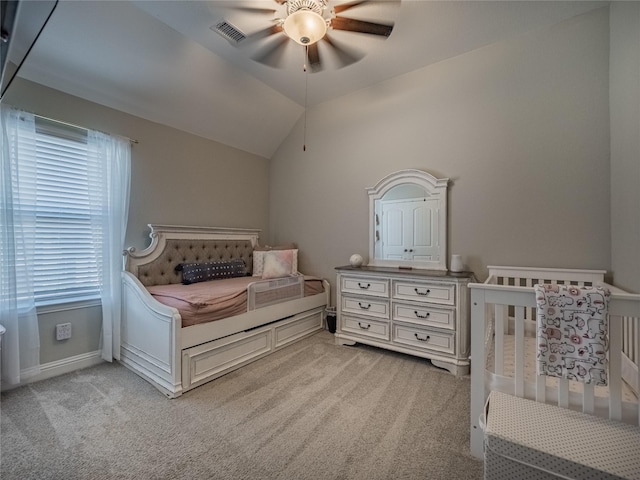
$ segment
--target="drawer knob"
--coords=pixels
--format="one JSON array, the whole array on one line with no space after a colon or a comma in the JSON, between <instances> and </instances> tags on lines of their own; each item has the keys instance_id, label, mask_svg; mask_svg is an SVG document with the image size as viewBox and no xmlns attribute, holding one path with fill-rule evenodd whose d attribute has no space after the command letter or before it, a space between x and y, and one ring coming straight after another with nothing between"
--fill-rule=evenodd
<instances>
[{"instance_id":1,"label":"drawer knob","mask_svg":"<svg viewBox=\"0 0 640 480\"><path fill-rule=\"evenodd\" d=\"M361 322L358 322L359 327L362 329L367 330L369 329L371 325L369 324L368 323L365 327Z\"/></svg>"},{"instance_id":2,"label":"drawer knob","mask_svg":"<svg viewBox=\"0 0 640 480\"><path fill-rule=\"evenodd\" d=\"M415 293L418 295L425 296L429 294L430 293L430 289L428 289L425 291L424 292L419 290L418 288L414 288Z\"/></svg>"},{"instance_id":3,"label":"drawer knob","mask_svg":"<svg viewBox=\"0 0 640 480\"><path fill-rule=\"evenodd\" d=\"M358 286L362 289L366 289L370 288L371 284L370 283L364 284L363 284L359 282L358 281Z\"/></svg>"},{"instance_id":4,"label":"drawer knob","mask_svg":"<svg viewBox=\"0 0 640 480\"><path fill-rule=\"evenodd\" d=\"M414 333L415 338L420 341L427 342L430 338L429 334L428 336L427 334L426 338L422 338L417 334L419 333Z\"/></svg>"},{"instance_id":5,"label":"drawer knob","mask_svg":"<svg viewBox=\"0 0 640 480\"><path fill-rule=\"evenodd\" d=\"M431 313L427 312L423 315L421 315L418 311L414 311L415 316L418 318L425 319L429 317Z\"/></svg>"},{"instance_id":6,"label":"drawer knob","mask_svg":"<svg viewBox=\"0 0 640 480\"><path fill-rule=\"evenodd\" d=\"M370 309L371 305L372 304L364 305L360 302L358 302L359 307L364 310L366 310Z\"/></svg>"}]
</instances>

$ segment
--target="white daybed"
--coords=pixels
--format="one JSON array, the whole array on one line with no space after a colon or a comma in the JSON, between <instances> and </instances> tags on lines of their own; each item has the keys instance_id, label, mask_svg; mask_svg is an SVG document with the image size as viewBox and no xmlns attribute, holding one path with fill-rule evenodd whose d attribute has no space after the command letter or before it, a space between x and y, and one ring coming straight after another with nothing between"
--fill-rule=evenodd
<instances>
[{"instance_id":1,"label":"white daybed","mask_svg":"<svg viewBox=\"0 0 640 480\"><path fill-rule=\"evenodd\" d=\"M258 244L259 230L243 229L149 225L151 242L150 246L138 253L134 247L125 250L125 266L123 274L123 301L120 362L150 382L171 399L185 392L273 352L322 328L324 311L329 302L329 283L322 279L323 292L306 296L295 284L300 280L296 277L268 280L258 278L247 287L247 312L210 322L184 326L178 309L161 303L150 294L147 286L181 283L181 276L174 268L180 263L201 262L242 258L251 272L253 251Z\"/></svg>"},{"instance_id":2,"label":"white daybed","mask_svg":"<svg viewBox=\"0 0 640 480\"><path fill-rule=\"evenodd\" d=\"M484 283L469 284L471 291L471 386L470 430L471 452L475 456L482 459L484 434L481 421L488 395L493 391L554 405L634 425L640 425L640 409L638 401L640 350L640 295L626 293L613 286L604 284L604 271L489 266L489 279ZM582 286L603 285L610 289L609 316L609 387L596 387L568 380L535 375L535 314L536 300L533 286L537 283L552 283ZM534 349L529 347L532 340Z\"/></svg>"}]
</instances>

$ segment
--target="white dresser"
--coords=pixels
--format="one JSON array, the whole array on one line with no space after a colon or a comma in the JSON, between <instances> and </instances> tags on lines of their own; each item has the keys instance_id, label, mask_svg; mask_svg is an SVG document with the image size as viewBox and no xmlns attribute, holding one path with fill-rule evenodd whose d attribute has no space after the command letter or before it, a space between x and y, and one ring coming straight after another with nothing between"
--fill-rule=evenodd
<instances>
[{"instance_id":1,"label":"white dresser","mask_svg":"<svg viewBox=\"0 0 640 480\"><path fill-rule=\"evenodd\" d=\"M345 267L337 267L337 316L336 343L343 345L361 343L431 359L434 365L444 368L457 375L467 375L470 368L470 308L468 283L475 281L472 272L458 273L418 269L407 270L390 267Z\"/></svg>"}]
</instances>

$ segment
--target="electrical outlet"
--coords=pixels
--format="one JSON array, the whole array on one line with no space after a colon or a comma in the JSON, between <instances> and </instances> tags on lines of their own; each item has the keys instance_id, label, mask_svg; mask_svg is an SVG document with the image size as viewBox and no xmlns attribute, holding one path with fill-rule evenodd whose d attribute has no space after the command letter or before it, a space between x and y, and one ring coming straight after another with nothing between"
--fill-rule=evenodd
<instances>
[{"instance_id":1,"label":"electrical outlet","mask_svg":"<svg viewBox=\"0 0 640 480\"><path fill-rule=\"evenodd\" d=\"M67 339L71 338L71 332L72 324L70 323L65 323L63 324L57 324L56 327L56 340L59 340L58 341Z\"/></svg>"}]
</instances>

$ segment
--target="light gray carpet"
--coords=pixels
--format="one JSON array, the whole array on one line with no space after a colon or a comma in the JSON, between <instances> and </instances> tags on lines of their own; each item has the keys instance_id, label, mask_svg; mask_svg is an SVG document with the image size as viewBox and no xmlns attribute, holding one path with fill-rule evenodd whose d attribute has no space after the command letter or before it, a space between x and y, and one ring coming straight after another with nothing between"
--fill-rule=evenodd
<instances>
[{"instance_id":1,"label":"light gray carpet","mask_svg":"<svg viewBox=\"0 0 640 480\"><path fill-rule=\"evenodd\" d=\"M482 479L482 464L469 454L469 378L458 378L431 365L429 361L361 345L353 347L335 346L331 335L324 330L304 340L183 395L171 401L138 376L118 364L104 364L3 393L1 400L1 427L0 478L6 479L364 479Z\"/></svg>"}]
</instances>

